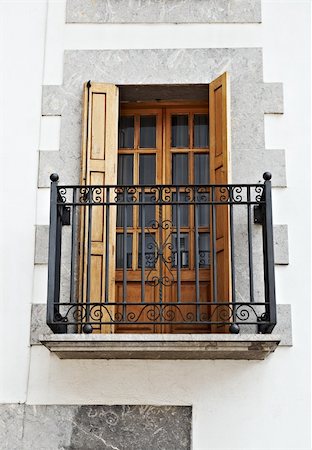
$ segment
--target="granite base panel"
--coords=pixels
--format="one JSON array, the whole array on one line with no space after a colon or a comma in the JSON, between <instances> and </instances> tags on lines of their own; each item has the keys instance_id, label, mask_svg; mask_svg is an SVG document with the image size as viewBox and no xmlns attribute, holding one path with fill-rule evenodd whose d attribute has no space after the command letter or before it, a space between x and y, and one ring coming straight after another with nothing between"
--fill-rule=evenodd
<instances>
[{"instance_id":1,"label":"granite base panel","mask_svg":"<svg viewBox=\"0 0 312 450\"><path fill-rule=\"evenodd\" d=\"M1 404L0 409L0 441L2 450L113 450L158 450L162 449L171 450L189 450L191 446L192 406L178 406L122 405L109 406L103 405L47 405Z\"/></svg>"}]
</instances>

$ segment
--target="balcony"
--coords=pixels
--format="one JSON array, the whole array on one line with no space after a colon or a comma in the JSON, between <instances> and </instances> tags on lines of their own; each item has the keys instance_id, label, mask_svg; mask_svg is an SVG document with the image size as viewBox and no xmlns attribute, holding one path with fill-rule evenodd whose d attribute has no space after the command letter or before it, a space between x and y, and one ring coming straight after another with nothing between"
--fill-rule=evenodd
<instances>
[{"instance_id":1,"label":"balcony","mask_svg":"<svg viewBox=\"0 0 312 450\"><path fill-rule=\"evenodd\" d=\"M227 355L235 345L250 353L259 350L262 355L274 351L279 339L261 336L270 334L276 323L276 313L271 188L271 174L264 173L264 183L253 184L229 185L75 186L59 186L57 174L51 175L51 195L48 282L47 324L53 332L63 337L45 339L45 345L64 356L73 341L80 343L79 351L83 353L100 347L107 357L107 345L115 352L119 342L126 342L132 352L145 335L151 352L157 338L165 344L164 352L170 348L179 355L189 345L194 352L194 338L197 343L197 357L203 348L215 351L215 341L226 348ZM64 339L70 344L64 351ZM101 347L104 341L106 350Z\"/></svg>"}]
</instances>

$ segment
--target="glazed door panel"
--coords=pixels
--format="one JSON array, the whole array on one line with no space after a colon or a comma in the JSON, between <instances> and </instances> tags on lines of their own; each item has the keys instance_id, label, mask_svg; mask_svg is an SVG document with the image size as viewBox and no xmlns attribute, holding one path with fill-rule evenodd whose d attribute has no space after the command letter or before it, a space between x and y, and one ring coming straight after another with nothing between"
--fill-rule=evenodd
<instances>
[{"instance_id":1,"label":"glazed door panel","mask_svg":"<svg viewBox=\"0 0 312 450\"><path fill-rule=\"evenodd\" d=\"M127 306L116 307L119 313L134 320L135 324L115 326L115 331L130 333L169 332L173 333L196 332L209 332L208 326L182 325L185 318L193 317L194 322L208 312L208 306L196 306L193 302L209 302L211 298L209 249L210 243L210 231L209 206L184 205L178 208L173 205L158 204L141 206L135 205L117 208L116 268L116 302L127 302ZM118 185L135 185L146 186L121 195L133 195L136 201L162 195L169 195L172 201L187 200L189 193L188 186L194 184L201 185L209 183L209 145L208 112L207 106L147 108L127 108L121 111L119 130L118 173ZM170 185L170 193L156 191L150 187L154 185ZM162 302L167 305L163 307L161 315L159 305L152 306ZM158 324L149 325L149 317ZM145 251L141 251L143 239ZM123 226L126 222L127 232Z\"/></svg>"}]
</instances>

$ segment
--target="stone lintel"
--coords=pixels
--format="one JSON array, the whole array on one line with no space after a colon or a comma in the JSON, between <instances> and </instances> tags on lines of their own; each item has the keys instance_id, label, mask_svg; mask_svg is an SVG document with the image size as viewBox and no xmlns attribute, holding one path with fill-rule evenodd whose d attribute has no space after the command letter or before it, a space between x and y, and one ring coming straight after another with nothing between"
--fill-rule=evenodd
<instances>
[{"instance_id":1,"label":"stone lintel","mask_svg":"<svg viewBox=\"0 0 312 450\"><path fill-rule=\"evenodd\" d=\"M276 335L238 335L220 334L198 335L170 335L166 334L140 335L117 335L111 334L107 335L101 334L94 335L74 334L59 334L57 335L46 335L40 336L40 342L61 359L144 359L173 360L177 359L188 360L210 359L253 360L264 360L270 353L274 352L280 342L281 338Z\"/></svg>"}]
</instances>

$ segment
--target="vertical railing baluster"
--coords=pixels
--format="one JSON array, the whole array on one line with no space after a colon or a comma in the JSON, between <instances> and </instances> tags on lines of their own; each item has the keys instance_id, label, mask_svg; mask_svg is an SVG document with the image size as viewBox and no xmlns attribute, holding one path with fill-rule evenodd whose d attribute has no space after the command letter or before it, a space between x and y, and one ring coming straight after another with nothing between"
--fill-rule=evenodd
<instances>
[{"instance_id":1,"label":"vertical railing baluster","mask_svg":"<svg viewBox=\"0 0 312 450\"><path fill-rule=\"evenodd\" d=\"M197 187L194 187L194 201L195 199L194 208L194 216L195 238L195 285L196 307L196 313L197 321L199 321L199 314L200 310L199 309L200 299L199 278L199 243L198 222L198 206L197 202L200 200L197 197L197 193L199 198L199 191L198 193L197 191Z\"/></svg>"},{"instance_id":2,"label":"vertical railing baluster","mask_svg":"<svg viewBox=\"0 0 312 450\"><path fill-rule=\"evenodd\" d=\"M235 259L234 232L234 226L233 207L234 197L233 193L234 187L232 186L233 187L228 187L228 190L230 194L229 196L230 210L230 241L231 263L231 285L232 299L232 303L236 303L235 274ZM235 307L233 310L233 316L235 322ZM228 301L231 299L227 299Z\"/></svg>"},{"instance_id":3,"label":"vertical railing baluster","mask_svg":"<svg viewBox=\"0 0 312 450\"><path fill-rule=\"evenodd\" d=\"M71 258L70 281L70 303L74 303L77 301L76 296L76 289L75 285L76 269L77 247L78 241L77 243L76 216L77 212L76 197L76 189L77 188L73 187L72 202L73 202L72 209L72 216L71 239Z\"/></svg>"},{"instance_id":4,"label":"vertical railing baluster","mask_svg":"<svg viewBox=\"0 0 312 450\"><path fill-rule=\"evenodd\" d=\"M251 203L251 197L250 186L247 186L247 213L248 231L247 229L248 235L248 255L249 277L249 284L250 302L254 302L254 289L253 268L253 248L252 239L253 241L252 234L252 225L251 206L250 201Z\"/></svg>"},{"instance_id":5,"label":"vertical railing baluster","mask_svg":"<svg viewBox=\"0 0 312 450\"><path fill-rule=\"evenodd\" d=\"M264 193L263 198L266 204L262 205L263 217L263 223L262 227L263 235L264 270L265 296L265 300L268 304L266 306L266 321L270 323L263 326L259 325L259 331L266 333L271 333L276 323L276 306L275 283L274 252L273 230L272 209L271 175L268 171L263 174L264 182Z\"/></svg>"},{"instance_id":6,"label":"vertical railing baluster","mask_svg":"<svg viewBox=\"0 0 312 450\"><path fill-rule=\"evenodd\" d=\"M108 303L110 300L108 296L109 294L109 285L110 281L109 276L109 263L110 265L109 256L109 244L110 238L109 234L110 228L110 188L106 186L105 195L106 204L104 207L106 208L105 213L105 268L105 303ZM104 199L104 186L103 188L103 201Z\"/></svg>"},{"instance_id":7,"label":"vertical railing baluster","mask_svg":"<svg viewBox=\"0 0 312 450\"><path fill-rule=\"evenodd\" d=\"M181 301L181 244L180 239L181 241L180 234L180 213L181 209L180 200L180 195L179 186L177 186L176 199L177 197L177 205L175 206L176 214L176 223L177 231L176 235L177 243L176 241L177 261L177 302L180 303Z\"/></svg>"},{"instance_id":8,"label":"vertical railing baluster","mask_svg":"<svg viewBox=\"0 0 312 450\"><path fill-rule=\"evenodd\" d=\"M145 301L145 189L146 188L142 187L141 198L142 198L141 211L141 302L144 303Z\"/></svg>"},{"instance_id":9,"label":"vertical railing baluster","mask_svg":"<svg viewBox=\"0 0 312 450\"><path fill-rule=\"evenodd\" d=\"M124 187L124 196L123 217L123 227L124 225L123 232L123 321L125 321L126 315L126 311L127 291L127 212L128 206L127 208L126 203L128 199L128 195L126 195L127 189L128 188Z\"/></svg>"},{"instance_id":10,"label":"vertical railing baluster","mask_svg":"<svg viewBox=\"0 0 312 450\"><path fill-rule=\"evenodd\" d=\"M158 248L159 248L158 252L159 270L159 300L160 304L162 303L163 299L163 247L163 235L162 233L164 224L163 223L163 212L162 208L163 204L163 190L161 187L159 190L159 228L158 226L159 232L159 244ZM160 318L162 322L162 310L160 310Z\"/></svg>"},{"instance_id":11,"label":"vertical railing baluster","mask_svg":"<svg viewBox=\"0 0 312 450\"><path fill-rule=\"evenodd\" d=\"M88 189L88 200L87 204L88 212L88 221L87 244L87 275L86 286L87 290L86 299L86 322L89 322L90 318L90 304L91 298L90 300L91 284L91 263L92 241L92 195L93 191L91 185Z\"/></svg>"},{"instance_id":12,"label":"vertical railing baluster","mask_svg":"<svg viewBox=\"0 0 312 450\"><path fill-rule=\"evenodd\" d=\"M212 274L213 290L212 288L213 293L213 297L212 299L213 303L214 303L218 301L217 296L217 267L216 246L216 212L215 207L216 209L215 198L215 186L211 186L211 191L212 213L212 253L213 257L212 262L213 266L212 267Z\"/></svg>"},{"instance_id":13,"label":"vertical railing baluster","mask_svg":"<svg viewBox=\"0 0 312 450\"><path fill-rule=\"evenodd\" d=\"M60 295L60 251L61 239L60 241L61 234L59 213L59 209L57 204L58 198L58 188L57 186L59 178L57 174L52 174L50 177L51 182L50 201L50 215L49 238L48 274L48 286L47 309L47 323L55 333L64 332L55 322L55 314L59 312L59 308L57 305Z\"/></svg>"}]
</instances>

